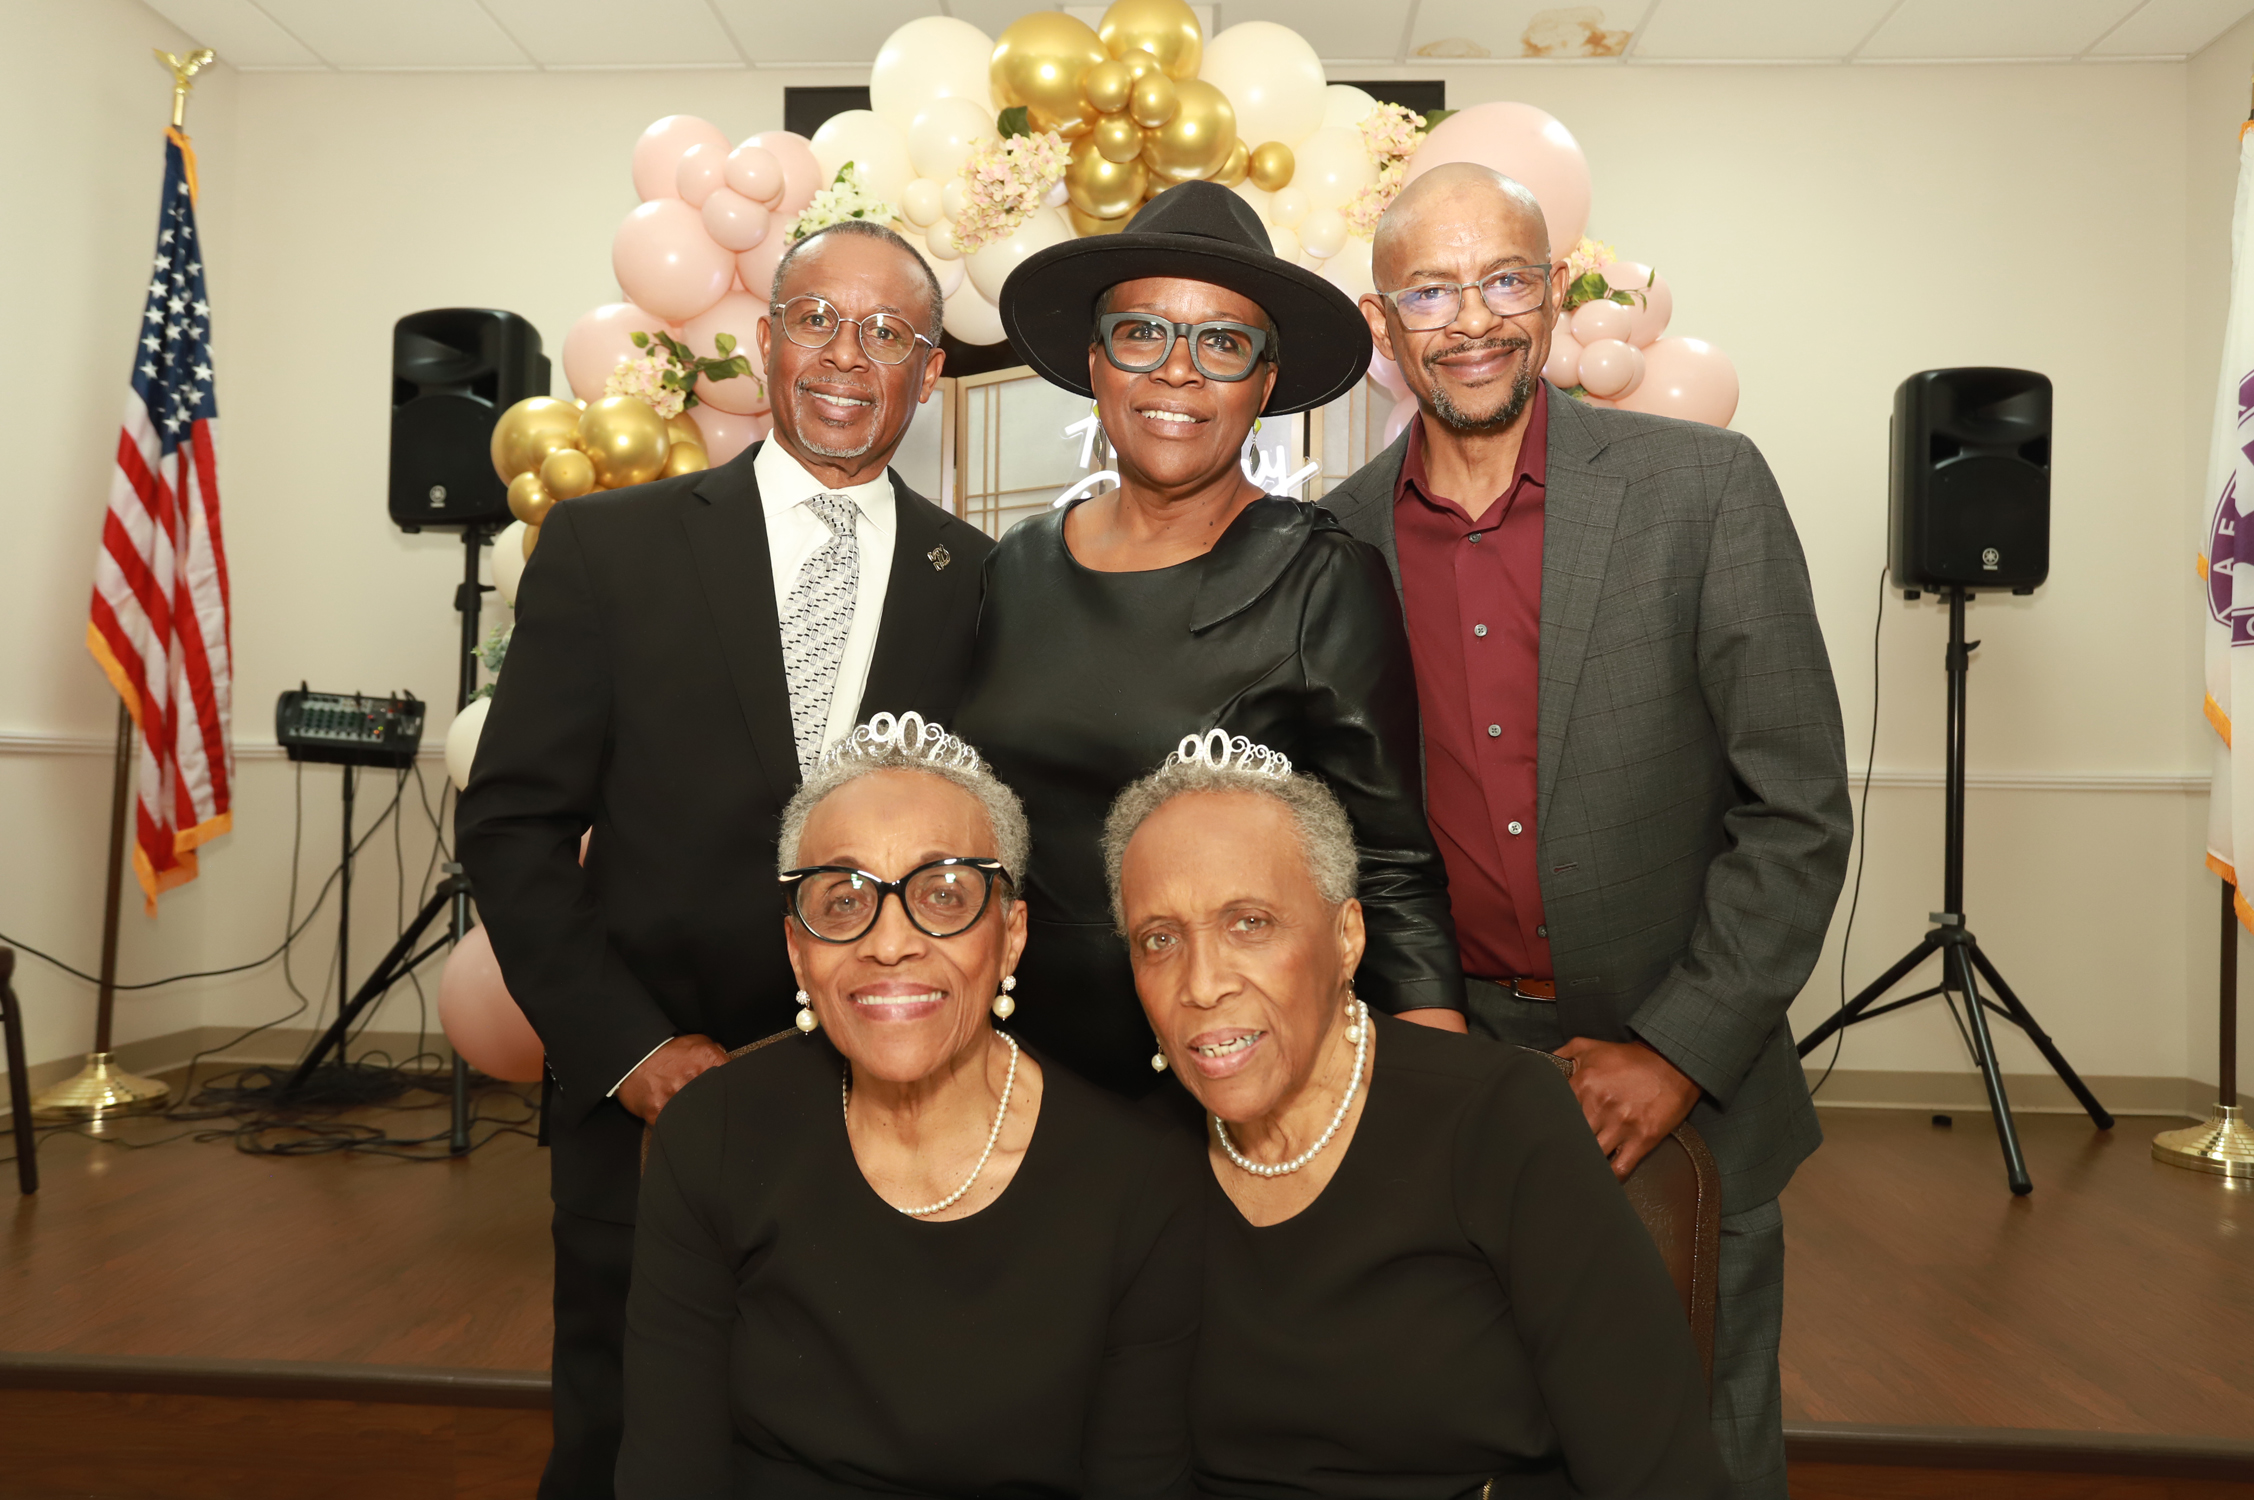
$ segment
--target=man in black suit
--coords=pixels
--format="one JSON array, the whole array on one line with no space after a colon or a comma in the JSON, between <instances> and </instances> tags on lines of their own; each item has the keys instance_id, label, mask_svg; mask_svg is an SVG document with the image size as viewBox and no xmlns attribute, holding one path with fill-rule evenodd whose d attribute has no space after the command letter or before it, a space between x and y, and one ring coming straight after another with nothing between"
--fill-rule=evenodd
<instances>
[{"instance_id":1,"label":"man in black suit","mask_svg":"<svg viewBox=\"0 0 2254 1500\"><path fill-rule=\"evenodd\" d=\"M878 711L951 719L968 665L989 538L909 490L887 466L915 411L939 379L940 288L917 252L882 227L853 220L802 240L783 260L757 341L775 417L772 438L719 468L569 502L552 511L520 590L516 632L458 817L459 850L509 986L544 1042L555 1085L549 1120L555 1258L554 1443L540 1497L610 1496L621 1427L621 1359L642 1131L676 1091L735 1047L791 1025L796 1009L775 878L779 813L819 748Z\"/></svg>"}]
</instances>

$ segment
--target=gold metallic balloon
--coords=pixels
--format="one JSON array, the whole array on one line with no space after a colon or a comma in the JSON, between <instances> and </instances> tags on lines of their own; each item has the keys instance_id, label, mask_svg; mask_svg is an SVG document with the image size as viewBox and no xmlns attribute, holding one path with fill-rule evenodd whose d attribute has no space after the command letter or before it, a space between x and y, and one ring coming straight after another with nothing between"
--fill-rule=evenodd
<instances>
[{"instance_id":1,"label":"gold metallic balloon","mask_svg":"<svg viewBox=\"0 0 2254 1500\"><path fill-rule=\"evenodd\" d=\"M1116 164L1101 153L1093 139L1085 139L1074 145L1064 175L1069 202L1088 216L1098 219L1116 219L1129 213L1140 203L1148 181L1147 170L1139 160Z\"/></svg>"},{"instance_id":2,"label":"gold metallic balloon","mask_svg":"<svg viewBox=\"0 0 2254 1500\"><path fill-rule=\"evenodd\" d=\"M1109 161L1121 164L1133 161L1140 155L1143 146L1142 129L1127 114L1110 114L1097 119L1091 137L1096 149Z\"/></svg>"},{"instance_id":3,"label":"gold metallic balloon","mask_svg":"<svg viewBox=\"0 0 2254 1500\"><path fill-rule=\"evenodd\" d=\"M665 424L650 406L636 397L620 395L594 401L580 417L579 444L591 460L598 488L615 488L648 482L662 474L670 445Z\"/></svg>"},{"instance_id":4,"label":"gold metallic balloon","mask_svg":"<svg viewBox=\"0 0 2254 1500\"><path fill-rule=\"evenodd\" d=\"M1245 182L1250 174L1250 147L1240 138L1235 143L1226 162L1214 175L1213 180L1223 186L1234 188Z\"/></svg>"},{"instance_id":5,"label":"gold metallic balloon","mask_svg":"<svg viewBox=\"0 0 2254 1500\"><path fill-rule=\"evenodd\" d=\"M567 500L580 497L595 488L594 466L588 455L575 448L567 448L551 453L541 466L536 477L556 500Z\"/></svg>"},{"instance_id":6,"label":"gold metallic balloon","mask_svg":"<svg viewBox=\"0 0 2254 1500\"><path fill-rule=\"evenodd\" d=\"M556 497L547 490L538 474L528 472L518 476L508 485L508 503L512 514L530 527L538 527L556 502Z\"/></svg>"},{"instance_id":7,"label":"gold metallic balloon","mask_svg":"<svg viewBox=\"0 0 2254 1500\"><path fill-rule=\"evenodd\" d=\"M506 410L495 425L490 442L490 455L498 476L505 484L539 467L551 451L572 446L580 413L570 402L547 397L533 397L520 401Z\"/></svg>"},{"instance_id":8,"label":"gold metallic balloon","mask_svg":"<svg viewBox=\"0 0 2254 1500\"><path fill-rule=\"evenodd\" d=\"M990 81L994 102L1000 110L1020 105L1027 107L1029 123L1037 130L1086 127L1088 106L1081 93L1081 80L1088 70L1110 59L1099 38L1086 24L1060 11L1035 11L1020 17L1001 34L990 61Z\"/></svg>"},{"instance_id":9,"label":"gold metallic balloon","mask_svg":"<svg viewBox=\"0 0 2254 1500\"><path fill-rule=\"evenodd\" d=\"M1179 106L1164 126L1146 132L1142 161L1156 175L1174 183L1210 177L1225 165L1238 137L1234 109L1217 86L1194 78L1178 85Z\"/></svg>"},{"instance_id":10,"label":"gold metallic balloon","mask_svg":"<svg viewBox=\"0 0 2254 1500\"><path fill-rule=\"evenodd\" d=\"M693 416L688 411L684 411L666 420L666 428L670 442L677 443L685 442L703 446L705 440L700 428Z\"/></svg>"},{"instance_id":11,"label":"gold metallic balloon","mask_svg":"<svg viewBox=\"0 0 2254 1500\"><path fill-rule=\"evenodd\" d=\"M709 461L705 448L699 443L690 441L674 442L668 452L664 472L666 478L704 470L709 467Z\"/></svg>"},{"instance_id":12,"label":"gold metallic balloon","mask_svg":"<svg viewBox=\"0 0 2254 1500\"><path fill-rule=\"evenodd\" d=\"M1081 78L1082 94L1099 115L1117 114L1125 109L1135 79L1127 66L1115 60L1107 60L1087 70Z\"/></svg>"},{"instance_id":13,"label":"gold metallic balloon","mask_svg":"<svg viewBox=\"0 0 2254 1500\"><path fill-rule=\"evenodd\" d=\"M1137 50L1116 59L1127 67L1132 79L1139 82L1143 78L1164 71L1156 57L1149 53Z\"/></svg>"},{"instance_id":14,"label":"gold metallic balloon","mask_svg":"<svg viewBox=\"0 0 2254 1500\"><path fill-rule=\"evenodd\" d=\"M1196 77L1201 63L1203 35L1196 17L1184 0L1115 0L1099 22L1098 34L1115 59L1138 51L1153 56L1167 75L1178 82Z\"/></svg>"},{"instance_id":15,"label":"gold metallic balloon","mask_svg":"<svg viewBox=\"0 0 2254 1500\"><path fill-rule=\"evenodd\" d=\"M1296 168L1292 150L1281 142L1269 141L1253 149L1250 155L1250 177L1255 186L1270 192L1278 191L1289 184Z\"/></svg>"},{"instance_id":16,"label":"gold metallic balloon","mask_svg":"<svg viewBox=\"0 0 2254 1500\"><path fill-rule=\"evenodd\" d=\"M542 528L536 525L528 525L523 537L523 551L525 558L529 561L533 554Z\"/></svg>"},{"instance_id":17,"label":"gold metallic balloon","mask_svg":"<svg viewBox=\"0 0 2254 1500\"><path fill-rule=\"evenodd\" d=\"M1174 81L1161 72L1154 71L1137 80L1129 100L1129 113L1135 123L1147 129L1159 128L1173 118L1179 106L1179 91Z\"/></svg>"},{"instance_id":18,"label":"gold metallic balloon","mask_svg":"<svg viewBox=\"0 0 2254 1500\"><path fill-rule=\"evenodd\" d=\"M1086 214L1068 201L1066 212L1069 220L1077 235L1084 237L1118 232L1125 228L1132 213L1108 219L1100 219Z\"/></svg>"}]
</instances>

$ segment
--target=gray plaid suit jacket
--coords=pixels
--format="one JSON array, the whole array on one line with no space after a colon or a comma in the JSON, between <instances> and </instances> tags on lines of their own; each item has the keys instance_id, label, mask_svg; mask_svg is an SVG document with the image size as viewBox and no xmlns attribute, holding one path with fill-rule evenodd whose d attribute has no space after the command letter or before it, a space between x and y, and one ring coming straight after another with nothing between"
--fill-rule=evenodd
<instances>
[{"instance_id":1,"label":"gray plaid suit jacket","mask_svg":"<svg viewBox=\"0 0 2254 1500\"><path fill-rule=\"evenodd\" d=\"M1721 1167L1726 1213L1771 1200L1822 1138L1785 1015L1818 957L1843 877L1852 828L1840 712L1800 545L1776 483L1752 441L1726 430L1589 406L1550 391L1538 685L1537 854L1565 1034L1645 1040L1704 1090L1692 1118ZM1322 500L1352 532L1382 550L1400 587L1392 503L1407 444L1407 434Z\"/></svg>"}]
</instances>

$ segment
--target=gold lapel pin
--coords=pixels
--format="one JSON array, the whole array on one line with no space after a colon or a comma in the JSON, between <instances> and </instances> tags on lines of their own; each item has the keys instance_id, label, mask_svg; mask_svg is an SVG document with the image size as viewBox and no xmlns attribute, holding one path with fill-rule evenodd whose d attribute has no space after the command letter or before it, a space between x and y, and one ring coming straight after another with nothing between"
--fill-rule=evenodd
<instances>
[{"instance_id":1,"label":"gold lapel pin","mask_svg":"<svg viewBox=\"0 0 2254 1500\"><path fill-rule=\"evenodd\" d=\"M926 555L927 559L932 565L935 571L943 571L951 561L951 555L944 545L933 547Z\"/></svg>"}]
</instances>

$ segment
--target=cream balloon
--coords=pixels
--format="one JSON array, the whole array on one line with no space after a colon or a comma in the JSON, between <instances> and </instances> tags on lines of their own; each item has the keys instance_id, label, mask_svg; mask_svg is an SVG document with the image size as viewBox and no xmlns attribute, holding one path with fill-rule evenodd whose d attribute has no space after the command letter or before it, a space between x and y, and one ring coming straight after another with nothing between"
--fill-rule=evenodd
<instances>
[{"instance_id":1,"label":"cream balloon","mask_svg":"<svg viewBox=\"0 0 2254 1500\"><path fill-rule=\"evenodd\" d=\"M944 331L966 345L987 346L1006 342L1006 334L997 308L983 297L974 283L967 279L957 292L946 300L943 316Z\"/></svg>"},{"instance_id":2,"label":"cream balloon","mask_svg":"<svg viewBox=\"0 0 2254 1500\"><path fill-rule=\"evenodd\" d=\"M1251 206L1265 225L1271 220L1273 194L1262 189L1248 179L1230 188L1233 192Z\"/></svg>"},{"instance_id":3,"label":"cream balloon","mask_svg":"<svg viewBox=\"0 0 2254 1500\"><path fill-rule=\"evenodd\" d=\"M515 521L495 535L492 547L492 564L493 586L505 604L512 608L516 605L518 589L527 562L523 542L524 535L529 529L522 521Z\"/></svg>"},{"instance_id":4,"label":"cream balloon","mask_svg":"<svg viewBox=\"0 0 2254 1500\"><path fill-rule=\"evenodd\" d=\"M946 180L942 186L942 217L951 221L957 221L964 217L968 207L967 191L960 177Z\"/></svg>"},{"instance_id":5,"label":"cream balloon","mask_svg":"<svg viewBox=\"0 0 2254 1500\"><path fill-rule=\"evenodd\" d=\"M960 261L963 253L956 241L952 219L943 217L926 228L923 236L927 253L933 258L942 261Z\"/></svg>"},{"instance_id":6,"label":"cream balloon","mask_svg":"<svg viewBox=\"0 0 2254 1500\"><path fill-rule=\"evenodd\" d=\"M1320 272L1350 298L1356 299L1375 292L1371 242L1349 234L1335 254L1326 258Z\"/></svg>"},{"instance_id":7,"label":"cream balloon","mask_svg":"<svg viewBox=\"0 0 2254 1500\"><path fill-rule=\"evenodd\" d=\"M1297 228L1305 253L1324 260L1338 253L1348 239L1348 229L1345 219L1336 209L1324 208L1309 212Z\"/></svg>"},{"instance_id":8,"label":"cream balloon","mask_svg":"<svg viewBox=\"0 0 2254 1500\"><path fill-rule=\"evenodd\" d=\"M910 182L903 192L900 204L904 217L910 225L920 229L928 228L942 217L942 188L940 183L926 178L919 178Z\"/></svg>"},{"instance_id":9,"label":"cream balloon","mask_svg":"<svg viewBox=\"0 0 2254 1500\"><path fill-rule=\"evenodd\" d=\"M848 110L833 116L818 129L809 144L826 180L832 180L849 161L856 165L861 182L867 190L895 207L906 184L918 176L901 133L872 110Z\"/></svg>"},{"instance_id":10,"label":"cream balloon","mask_svg":"<svg viewBox=\"0 0 2254 1500\"><path fill-rule=\"evenodd\" d=\"M1279 190L1271 196L1270 213L1273 222L1283 227L1296 229L1311 210L1305 191L1295 184Z\"/></svg>"},{"instance_id":11,"label":"cream balloon","mask_svg":"<svg viewBox=\"0 0 2254 1500\"><path fill-rule=\"evenodd\" d=\"M1296 166L1290 186L1303 192L1310 209L1344 209L1362 190L1376 183L1376 170L1357 131L1327 128L1315 131L1294 147Z\"/></svg>"},{"instance_id":12,"label":"cream balloon","mask_svg":"<svg viewBox=\"0 0 2254 1500\"><path fill-rule=\"evenodd\" d=\"M995 140L998 134L994 115L966 99L951 97L934 100L916 114L905 135L910 160L918 177L940 183L957 177L980 146Z\"/></svg>"},{"instance_id":13,"label":"cream balloon","mask_svg":"<svg viewBox=\"0 0 2254 1500\"><path fill-rule=\"evenodd\" d=\"M1378 108L1378 101L1364 90L1350 85L1332 83L1326 90L1325 110L1320 128L1334 128L1357 129L1362 120Z\"/></svg>"},{"instance_id":14,"label":"cream balloon","mask_svg":"<svg viewBox=\"0 0 2254 1500\"><path fill-rule=\"evenodd\" d=\"M1327 106L1325 74L1314 49L1296 31L1271 21L1249 21L1227 28L1206 43L1198 76L1223 91L1235 109L1238 136L1253 144L1275 140L1293 148L1323 125Z\"/></svg>"},{"instance_id":15,"label":"cream balloon","mask_svg":"<svg viewBox=\"0 0 2254 1500\"><path fill-rule=\"evenodd\" d=\"M1272 252L1280 259L1296 264L1304 251L1298 235L1294 230L1271 224L1269 230Z\"/></svg>"},{"instance_id":16,"label":"cream balloon","mask_svg":"<svg viewBox=\"0 0 2254 1500\"><path fill-rule=\"evenodd\" d=\"M914 118L936 100L956 97L974 106L990 123L996 114L989 88L989 66L995 42L970 22L941 16L924 16L898 27L879 49L868 80L871 109L903 134L911 134Z\"/></svg>"},{"instance_id":17,"label":"cream balloon","mask_svg":"<svg viewBox=\"0 0 2254 1500\"><path fill-rule=\"evenodd\" d=\"M474 700L458 713L445 734L443 753L447 774L458 790L465 790L473 767L475 754L491 704L490 696Z\"/></svg>"},{"instance_id":18,"label":"cream balloon","mask_svg":"<svg viewBox=\"0 0 2254 1500\"><path fill-rule=\"evenodd\" d=\"M966 277L965 263L959 255L952 259L944 259L933 255L923 235L910 231L902 236L915 249L932 271L938 282L942 299L953 295Z\"/></svg>"},{"instance_id":19,"label":"cream balloon","mask_svg":"<svg viewBox=\"0 0 2254 1500\"><path fill-rule=\"evenodd\" d=\"M1067 221L1057 211L1044 208L1035 211L1006 239L988 242L967 258L969 279L987 302L998 303L1004 285L1011 271L1036 252L1076 237Z\"/></svg>"}]
</instances>

